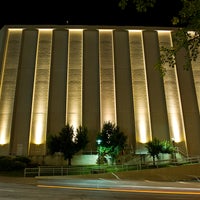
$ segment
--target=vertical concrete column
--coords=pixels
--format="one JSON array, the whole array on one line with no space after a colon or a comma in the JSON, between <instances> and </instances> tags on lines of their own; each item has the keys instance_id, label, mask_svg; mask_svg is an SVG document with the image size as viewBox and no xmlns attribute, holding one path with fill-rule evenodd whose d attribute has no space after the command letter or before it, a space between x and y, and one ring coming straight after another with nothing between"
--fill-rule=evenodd
<instances>
[{"instance_id":1,"label":"vertical concrete column","mask_svg":"<svg viewBox=\"0 0 200 200\"><path fill-rule=\"evenodd\" d=\"M127 137L128 148L133 149L134 146L135 148L135 133L134 118L133 99L131 75L131 68L130 61L129 48L129 44L128 31L124 30L122 31L118 30L114 30L114 52L115 68L116 92L117 124Z\"/></svg>"},{"instance_id":2,"label":"vertical concrete column","mask_svg":"<svg viewBox=\"0 0 200 200\"><path fill-rule=\"evenodd\" d=\"M116 103L115 82L115 71L114 67L115 67L114 61L113 30L111 29L100 29L99 32L99 61L100 81L100 111L101 119L100 117L101 125L101 129L104 123L109 121L112 123L117 124L116 117Z\"/></svg>"},{"instance_id":3,"label":"vertical concrete column","mask_svg":"<svg viewBox=\"0 0 200 200\"><path fill-rule=\"evenodd\" d=\"M93 150L91 151L96 151L96 137L98 133L100 130L100 97L99 90L100 92L99 84L100 86L99 79L99 44L98 31L94 29L95 30L85 30L84 32L83 45L83 125L87 127L88 128L89 140L89 144L87 145L87 149L88 151Z\"/></svg>"},{"instance_id":4,"label":"vertical concrete column","mask_svg":"<svg viewBox=\"0 0 200 200\"><path fill-rule=\"evenodd\" d=\"M48 123L48 130L47 134L58 134L63 127L65 126L66 114L66 93L67 73L68 51L68 30L64 29L58 30L60 29L56 29L53 31L52 52L52 57L51 70L50 81L49 102Z\"/></svg>"},{"instance_id":5,"label":"vertical concrete column","mask_svg":"<svg viewBox=\"0 0 200 200\"><path fill-rule=\"evenodd\" d=\"M183 69L184 63L185 65L184 60L183 58L186 54L183 49L177 54L176 60L177 64L177 73L179 82L182 108L183 108L183 113L185 129L185 145L181 144L183 145L181 146L178 144L184 154L186 151L189 156L193 156L200 155L200 119L198 103L198 92L200 91L194 90L198 88L197 79L199 82L199 75L198 71L194 70L197 64L199 70L198 59L197 62L192 62L192 68L188 71ZM198 75L198 80L197 78Z\"/></svg>"},{"instance_id":6,"label":"vertical concrete column","mask_svg":"<svg viewBox=\"0 0 200 200\"><path fill-rule=\"evenodd\" d=\"M151 124L150 114L149 109L149 102L148 87L146 71L146 67L144 53L144 46L143 35L142 30L129 30L129 46L130 50L131 70L132 85L133 95L134 115L135 121L136 146L136 152L141 153L146 152L145 144L152 139Z\"/></svg>"},{"instance_id":7,"label":"vertical concrete column","mask_svg":"<svg viewBox=\"0 0 200 200\"><path fill-rule=\"evenodd\" d=\"M158 36L156 31L144 31L143 33L144 47L144 53L146 66L147 80L148 85L149 103L151 120L152 134L153 139L155 137L161 140L170 140L168 122L166 106L165 97L164 87L163 83L163 79L159 71L157 70L156 72L155 66L159 60L159 47Z\"/></svg>"},{"instance_id":8,"label":"vertical concrete column","mask_svg":"<svg viewBox=\"0 0 200 200\"><path fill-rule=\"evenodd\" d=\"M37 33L38 33L36 29L27 29L23 31L21 52L21 56L20 60L18 78L17 83L17 87L15 99L15 109L13 121L12 136L12 146L11 153L18 155L27 155L28 153L29 141L29 137L30 125L32 100L33 88L34 77L35 65L35 61L37 45Z\"/></svg>"},{"instance_id":9,"label":"vertical concrete column","mask_svg":"<svg viewBox=\"0 0 200 200\"><path fill-rule=\"evenodd\" d=\"M2 63L1 73L0 80L0 149L1 155L8 155L10 152L10 146L11 134L14 110L15 96L17 84L17 80L19 68L20 55L21 51L22 33L23 29L8 29L7 31L7 35L4 52L5 52L4 55Z\"/></svg>"},{"instance_id":10,"label":"vertical concrete column","mask_svg":"<svg viewBox=\"0 0 200 200\"><path fill-rule=\"evenodd\" d=\"M30 128L29 149L29 155L46 155L46 143L47 123L48 113L49 93L50 77L51 65L52 41L52 37L53 29L49 29L39 29L38 32L37 48L36 55L36 60L35 65L33 94L32 103L32 108Z\"/></svg>"},{"instance_id":11,"label":"vertical concrete column","mask_svg":"<svg viewBox=\"0 0 200 200\"><path fill-rule=\"evenodd\" d=\"M164 77L163 76L165 94L166 100L167 113L168 117L169 129L170 138L177 144L175 145L181 146L185 148L186 146L185 141L186 143L185 132L185 127L183 115L183 109L181 99L179 80L177 76L177 68L175 65L173 68L168 66L168 64L164 64L164 68L166 69L166 73ZM166 48L173 46L171 31L158 31L158 33L159 43L160 47L168 47Z\"/></svg>"},{"instance_id":12,"label":"vertical concrete column","mask_svg":"<svg viewBox=\"0 0 200 200\"><path fill-rule=\"evenodd\" d=\"M82 126L82 90L83 68L83 29L71 29L69 30L68 51L68 55L67 76L67 82L66 113L66 124L68 124L73 127L75 131L81 124Z\"/></svg>"}]
</instances>

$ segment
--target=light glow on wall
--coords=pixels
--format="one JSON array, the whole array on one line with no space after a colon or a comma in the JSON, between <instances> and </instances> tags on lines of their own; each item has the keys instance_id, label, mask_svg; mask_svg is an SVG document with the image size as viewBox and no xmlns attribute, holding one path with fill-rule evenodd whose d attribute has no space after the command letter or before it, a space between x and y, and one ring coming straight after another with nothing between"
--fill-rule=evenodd
<instances>
[{"instance_id":1,"label":"light glow on wall","mask_svg":"<svg viewBox=\"0 0 200 200\"><path fill-rule=\"evenodd\" d=\"M2 145L10 143L11 129L13 113L15 96L18 70L20 52L21 44L22 33L23 29L9 29L6 43L5 48L5 52L3 60L2 70L0 82L0 144Z\"/></svg>"},{"instance_id":2,"label":"light glow on wall","mask_svg":"<svg viewBox=\"0 0 200 200\"><path fill-rule=\"evenodd\" d=\"M176 66L173 67L175 68L169 67L166 63L164 66L166 69L166 74L163 79L164 83L164 87L166 99L167 111L169 124L170 138L174 138L174 141L178 143L178 142L185 141L185 129L183 121L182 105L181 104L179 87L177 75ZM171 33L170 31L158 31L159 43L160 47L163 46L168 47L172 46L172 42Z\"/></svg>"},{"instance_id":3,"label":"light glow on wall","mask_svg":"<svg viewBox=\"0 0 200 200\"><path fill-rule=\"evenodd\" d=\"M199 57L198 55L196 60L191 62L192 70L194 79L194 83L196 92L198 105L199 111L200 113L200 55ZM187 32L192 36L195 37L195 33L190 31L191 32ZM200 53L200 46L198 49Z\"/></svg>"},{"instance_id":4,"label":"light glow on wall","mask_svg":"<svg viewBox=\"0 0 200 200\"><path fill-rule=\"evenodd\" d=\"M48 109L49 91L50 73L51 61L52 39L52 29L39 29L38 32L38 40L37 44L36 61L35 67L34 86L33 92L32 111L31 115L30 136L30 144L35 144L39 145L41 144L45 144L46 140L47 124Z\"/></svg>"},{"instance_id":5,"label":"light glow on wall","mask_svg":"<svg viewBox=\"0 0 200 200\"><path fill-rule=\"evenodd\" d=\"M100 28L99 33L99 64L100 84L100 117L101 123L100 121L101 127L102 127L104 123L108 121L112 123L117 124L116 117L116 106L115 85L115 70L114 66L113 37L113 30L107 30L109 29L101 30Z\"/></svg>"},{"instance_id":6,"label":"light glow on wall","mask_svg":"<svg viewBox=\"0 0 200 200\"><path fill-rule=\"evenodd\" d=\"M139 143L146 143L150 140L152 139L151 127L150 118L148 93L147 84L146 69L144 55L143 42L142 31L136 30L138 31L129 30L129 45L130 49L131 69L132 85L134 109L135 121L136 141Z\"/></svg>"},{"instance_id":7,"label":"light glow on wall","mask_svg":"<svg viewBox=\"0 0 200 200\"><path fill-rule=\"evenodd\" d=\"M83 62L83 29L70 29L69 31L68 44L68 56L67 77L67 88L66 115L66 124L68 124L72 125L75 130L81 125L82 125L82 90Z\"/></svg>"}]
</instances>

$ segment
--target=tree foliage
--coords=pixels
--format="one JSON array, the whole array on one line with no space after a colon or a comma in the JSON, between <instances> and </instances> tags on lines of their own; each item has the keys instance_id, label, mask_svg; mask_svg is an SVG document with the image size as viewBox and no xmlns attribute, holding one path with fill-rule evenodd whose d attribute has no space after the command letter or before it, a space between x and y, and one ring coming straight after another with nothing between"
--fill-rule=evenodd
<instances>
[{"instance_id":1,"label":"tree foliage","mask_svg":"<svg viewBox=\"0 0 200 200\"><path fill-rule=\"evenodd\" d=\"M140 12L147 12L148 8L153 8L156 2L156 0L131 0L131 1L135 6L137 11ZM130 0L120 0L119 4L119 8L120 7L124 10Z\"/></svg>"},{"instance_id":2,"label":"tree foliage","mask_svg":"<svg viewBox=\"0 0 200 200\"><path fill-rule=\"evenodd\" d=\"M120 153L123 151L126 145L127 136L121 131L120 130L119 126L116 125L110 122L105 122L103 125L102 131L98 134L97 139L100 139L101 141L99 149L99 154L103 157L107 155L111 157L113 163L114 162L115 162ZM99 159L101 159L100 157Z\"/></svg>"},{"instance_id":3,"label":"tree foliage","mask_svg":"<svg viewBox=\"0 0 200 200\"><path fill-rule=\"evenodd\" d=\"M49 152L50 155L54 155L54 154L59 152L63 154L65 160L68 160L68 164L70 167L71 163L71 159L73 158L73 155L80 151L82 149L84 149L89 141L88 140L88 132L86 127L78 126L80 127L76 130L76 134L75 134L73 126L70 126L68 123L66 126L62 128L58 135L49 135L47 139L47 148Z\"/></svg>"},{"instance_id":4,"label":"tree foliage","mask_svg":"<svg viewBox=\"0 0 200 200\"><path fill-rule=\"evenodd\" d=\"M175 150L175 148L172 142L167 140L164 140L160 142L161 146L161 153L163 153L172 154Z\"/></svg>"},{"instance_id":5,"label":"tree foliage","mask_svg":"<svg viewBox=\"0 0 200 200\"><path fill-rule=\"evenodd\" d=\"M188 70L191 68L191 61L195 61L199 55L200 35L200 0L179 0L182 6L176 16L172 16L171 22L172 26L175 26L176 28L175 34L173 36L173 47L161 47L161 53L160 58L158 62L155 67L160 71L163 77L166 73L166 68L165 64L170 67L174 67L176 64L176 56L181 50L185 50L186 53L184 58L184 62L183 69ZM153 8L159 0L119 0L119 5L123 10L127 6L129 2L134 4L138 12L147 12L148 8Z\"/></svg>"},{"instance_id":6,"label":"tree foliage","mask_svg":"<svg viewBox=\"0 0 200 200\"><path fill-rule=\"evenodd\" d=\"M159 154L162 153L172 154L175 150L175 148L172 142L166 140L162 141L158 140L160 139L154 138L153 139L153 140L146 143L145 147L146 147L148 152L153 159L153 164L155 167L155 160L156 158L159 159Z\"/></svg>"},{"instance_id":7,"label":"tree foliage","mask_svg":"<svg viewBox=\"0 0 200 200\"><path fill-rule=\"evenodd\" d=\"M155 167L155 158L159 159L159 155L162 149L162 144L161 146L160 140L159 140L156 138L153 139L153 140L146 143L145 147L147 148L148 152L153 159L153 164Z\"/></svg>"}]
</instances>

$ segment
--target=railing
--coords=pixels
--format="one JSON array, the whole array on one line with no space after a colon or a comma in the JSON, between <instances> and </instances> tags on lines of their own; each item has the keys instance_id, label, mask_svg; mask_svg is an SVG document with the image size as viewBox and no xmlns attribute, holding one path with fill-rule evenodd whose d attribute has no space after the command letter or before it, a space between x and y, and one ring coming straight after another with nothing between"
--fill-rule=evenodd
<instances>
[{"instance_id":1,"label":"railing","mask_svg":"<svg viewBox=\"0 0 200 200\"><path fill-rule=\"evenodd\" d=\"M25 168L24 171L24 176L49 176L47 175L56 176L73 175L77 175L86 174L90 173L88 168L84 167L61 167L43 166L39 166L41 167L29 168Z\"/></svg>"},{"instance_id":2,"label":"railing","mask_svg":"<svg viewBox=\"0 0 200 200\"><path fill-rule=\"evenodd\" d=\"M125 171L134 170L138 170L147 169L151 167L152 167L152 161L146 161L145 163L141 162L136 163L138 164L130 165L110 165L112 166L106 165L99 166L85 167L60 167L54 166L56 167L48 166L42 166L34 168L25 168L24 171L24 177L31 176L31 177L36 176L57 176L74 175L95 174L100 173ZM174 159L162 160L156 160L156 166L158 167L165 166L169 164L176 165L186 164L195 163L200 163L200 156L195 156L197 157L189 157L179 160Z\"/></svg>"},{"instance_id":3,"label":"railing","mask_svg":"<svg viewBox=\"0 0 200 200\"><path fill-rule=\"evenodd\" d=\"M43 166L32 168L25 168L24 171L24 177L32 176L30 177L37 176L56 176L75 175L94 174L110 172L123 171L127 171L133 169L139 170L141 166L137 165L114 165L110 166L106 165L107 166L103 165L101 166L83 167L57 167L47 166Z\"/></svg>"},{"instance_id":4,"label":"railing","mask_svg":"<svg viewBox=\"0 0 200 200\"><path fill-rule=\"evenodd\" d=\"M176 152L183 156L184 157L188 157L188 155L186 151L179 147L176 147Z\"/></svg>"},{"instance_id":5,"label":"railing","mask_svg":"<svg viewBox=\"0 0 200 200\"><path fill-rule=\"evenodd\" d=\"M187 157L182 160L183 164L184 162L189 163L200 163L200 156L197 156L193 157Z\"/></svg>"}]
</instances>

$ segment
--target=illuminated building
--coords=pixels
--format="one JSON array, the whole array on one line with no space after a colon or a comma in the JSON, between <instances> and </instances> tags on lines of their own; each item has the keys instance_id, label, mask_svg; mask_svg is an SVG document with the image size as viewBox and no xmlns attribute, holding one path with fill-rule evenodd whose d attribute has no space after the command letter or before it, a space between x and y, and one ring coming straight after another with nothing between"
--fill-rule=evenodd
<instances>
[{"instance_id":1,"label":"illuminated building","mask_svg":"<svg viewBox=\"0 0 200 200\"><path fill-rule=\"evenodd\" d=\"M167 74L163 77L154 69L160 55L159 46L173 46L172 30L141 27L73 26L4 26L0 32L0 67L1 71L0 78L0 155L46 155L46 139L48 134L56 134L68 123L76 129L80 125L87 126L89 133L90 142L86 151L96 151L96 137L104 122L110 121L116 124L128 137L128 147L135 152L141 153L144 149L144 144L155 137L161 140L173 140L180 149L187 155L200 155L200 120L199 116L200 102L200 61L192 63L192 70L188 71L183 70L182 53L176 57L177 65L173 68L167 67Z\"/></svg>"}]
</instances>

